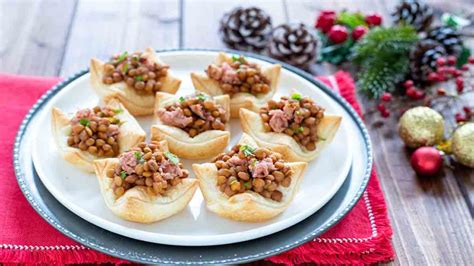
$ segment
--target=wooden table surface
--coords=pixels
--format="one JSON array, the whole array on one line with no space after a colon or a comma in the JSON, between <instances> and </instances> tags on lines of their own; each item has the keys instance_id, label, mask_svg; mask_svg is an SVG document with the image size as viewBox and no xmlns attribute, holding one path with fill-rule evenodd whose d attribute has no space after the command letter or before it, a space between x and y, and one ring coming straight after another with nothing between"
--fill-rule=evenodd
<instances>
[{"instance_id":1,"label":"wooden table surface","mask_svg":"<svg viewBox=\"0 0 474 266\"><path fill-rule=\"evenodd\" d=\"M267 11L272 17L274 25L287 22L302 22L312 25L319 9L345 9L379 12L387 20L397 1L375 0L344 1L340 0L287 1L283 0L265 1L213 1L209 0L185 1L103 1L81 0L72 1L48 0L37 1L29 0L0 0L0 71L27 75L58 76L65 77L87 67L91 57L108 58L112 52L140 50L148 46L158 49L173 48L224 48L217 34L218 22L223 13L238 5L256 5ZM374 146L375 161L387 203L394 232L393 243L397 255L395 264L416 264L473 265L473 224L474 170L458 166L455 171L447 168L439 175L433 178L417 178L409 165L409 154L396 133L396 117L383 121L376 116L364 115ZM444 11L474 10L474 2L470 0L429 1L439 14ZM335 68L327 65L314 67L315 74L328 74L334 72ZM474 48L473 41L468 40L470 48ZM368 102L361 96L362 103Z\"/></svg>"}]
</instances>

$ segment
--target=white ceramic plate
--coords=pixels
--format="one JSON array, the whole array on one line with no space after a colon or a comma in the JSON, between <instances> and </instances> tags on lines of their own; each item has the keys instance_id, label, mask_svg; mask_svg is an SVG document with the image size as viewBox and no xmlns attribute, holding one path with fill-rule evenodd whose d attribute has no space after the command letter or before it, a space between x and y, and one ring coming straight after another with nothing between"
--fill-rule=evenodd
<instances>
[{"instance_id":1,"label":"white ceramic plate","mask_svg":"<svg viewBox=\"0 0 474 266\"><path fill-rule=\"evenodd\" d=\"M89 84L89 73L81 76L57 93L39 113L39 118L32 128L37 137L32 154L34 164L40 178L52 195L68 209L89 222L112 232L139 240L163 244L186 246L199 246L229 244L253 239L274 233L289 227L303 220L321 208L337 191L347 176L352 162L351 145L344 119L332 143L326 147L317 160L310 162L298 193L287 210L273 219L260 223L243 223L222 218L207 210L201 193L197 191L187 208L180 213L163 221L150 224L140 224L123 220L114 215L106 206L99 191L99 185L94 175L83 173L62 159L57 150L51 131L51 108L55 106L71 114L80 108L91 107L100 102ZM160 57L169 65L174 73L183 80L178 95L186 95L194 91L189 74L193 71L202 71L216 56L216 52L198 51L174 51L160 53ZM336 114L344 112L342 108L315 86L299 76L287 70L282 69L279 90L276 97L290 94L292 89L297 89L305 95L312 97L330 113ZM229 147L235 144L241 137L240 122L234 119L231 123L232 137ZM151 118L142 118L138 120L148 134L151 123ZM191 170L191 164L201 161L182 160L185 168ZM251 59L263 65L269 64L256 59ZM189 178L195 178L193 174Z\"/></svg>"}]
</instances>

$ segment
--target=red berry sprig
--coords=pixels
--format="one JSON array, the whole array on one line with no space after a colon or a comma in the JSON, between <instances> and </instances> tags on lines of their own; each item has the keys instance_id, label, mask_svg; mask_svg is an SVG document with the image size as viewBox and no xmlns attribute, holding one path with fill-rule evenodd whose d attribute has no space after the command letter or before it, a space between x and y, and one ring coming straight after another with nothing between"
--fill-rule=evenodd
<instances>
[{"instance_id":1,"label":"red berry sprig","mask_svg":"<svg viewBox=\"0 0 474 266\"><path fill-rule=\"evenodd\" d=\"M461 99L460 96L474 91L474 82L471 77L474 77L474 56L469 57L467 64L458 69L455 66L456 58L452 56L438 58L436 62L436 69L428 75L432 85L440 84L441 86L431 91L427 90L423 90L411 80L406 80L403 84L405 91L405 96L397 96L397 100L393 101L394 96L390 93L386 92L380 97L380 101L375 108L379 113L381 117L388 118L393 110L398 110L402 114L407 108L420 105L429 106L436 109L442 113L445 111L452 110L455 103ZM454 117L457 123L461 123L474 120L474 107L465 105L460 112L456 113ZM410 103L402 99L411 99Z\"/></svg>"},{"instance_id":2,"label":"red berry sprig","mask_svg":"<svg viewBox=\"0 0 474 266\"><path fill-rule=\"evenodd\" d=\"M380 14L374 13L372 14L370 14L365 17L365 21L368 25L372 27L373 26L378 26L382 24L382 16Z\"/></svg>"},{"instance_id":3,"label":"red berry sprig","mask_svg":"<svg viewBox=\"0 0 474 266\"><path fill-rule=\"evenodd\" d=\"M328 37L331 42L335 44L339 44L345 42L348 38L349 35L346 27L342 25L336 25L332 26L327 34Z\"/></svg>"},{"instance_id":4,"label":"red berry sprig","mask_svg":"<svg viewBox=\"0 0 474 266\"><path fill-rule=\"evenodd\" d=\"M323 10L317 18L315 25L315 28L320 29L323 33L327 33L335 23L336 21L337 15L336 17L336 12L332 10Z\"/></svg>"}]
</instances>

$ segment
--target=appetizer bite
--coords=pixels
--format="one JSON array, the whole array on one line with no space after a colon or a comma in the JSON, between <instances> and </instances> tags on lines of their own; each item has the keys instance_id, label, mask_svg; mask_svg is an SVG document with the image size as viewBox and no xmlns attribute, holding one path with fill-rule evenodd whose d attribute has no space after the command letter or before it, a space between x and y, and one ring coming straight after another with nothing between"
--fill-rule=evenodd
<instances>
[{"instance_id":1,"label":"appetizer bite","mask_svg":"<svg viewBox=\"0 0 474 266\"><path fill-rule=\"evenodd\" d=\"M151 140L167 140L170 151L183 158L192 159L200 159L212 157L222 152L227 145L230 139L230 134L228 124L230 116L230 109L229 105L230 99L228 95L224 95L212 97L203 93L199 93L179 98L167 93L158 92L156 96L155 112L156 124L151 127Z\"/></svg>"},{"instance_id":2,"label":"appetizer bite","mask_svg":"<svg viewBox=\"0 0 474 266\"><path fill-rule=\"evenodd\" d=\"M243 131L252 136L259 145L279 153L288 161L303 161L307 162L316 158L325 145L331 142L335 135L340 125L342 117L341 116L325 114L323 108L319 106L312 100L308 97L303 97L298 93L294 93L289 97L282 97L279 101L271 100L264 106L260 108L259 113L252 112L244 109L240 109L240 120Z\"/></svg>"},{"instance_id":3,"label":"appetizer bite","mask_svg":"<svg viewBox=\"0 0 474 266\"><path fill-rule=\"evenodd\" d=\"M271 99L275 92L278 84L281 66L276 64L265 68L260 67L258 64L249 62L244 56L234 56L230 57L224 53L219 53L214 63L208 66L205 74L196 73L192 73L191 77L193 84L197 90L201 91L213 96L227 94L231 97L230 105L231 111L231 117L238 118L240 108L246 108L254 111L258 111L259 106Z\"/></svg>"},{"instance_id":4,"label":"appetizer bite","mask_svg":"<svg viewBox=\"0 0 474 266\"><path fill-rule=\"evenodd\" d=\"M295 162L289 163L283 160L281 155L264 148L259 148L254 140L244 133L242 139L229 152L218 155L211 163L193 164L193 169L199 181L199 185L205 199L207 207L210 211L214 212L223 217L238 221L253 222L265 221L276 216L285 210L291 202L298 190L307 162Z\"/></svg>"},{"instance_id":5,"label":"appetizer bite","mask_svg":"<svg viewBox=\"0 0 474 266\"><path fill-rule=\"evenodd\" d=\"M129 110L131 114L136 116L152 114L155 98L155 92L161 91L175 94L182 81L174 77L166 64L160 60L152 48L148 48L143 52L135 52L131 54L125 52L119 55L113 56L109 61L105 63L95 58L91 59L90 74L91 72L91 84L94 89L105 102L113 98L117 99Z\"/></svg>"},{"instance_id":6,"label":"appetizer bite","mask_svg":"<svg viewBox=\"0 0 474 266\"><path fill-rule=\"evenodd\" d=\"M140 142L145 140L146 134L134 118L118 101L112 100L104 107L97 106L91 109L83 109L76 112L74 116L70 117L57 108L52 108L52 129L59 151L65 160L84 171L91 172L95 171L92 164L94 160L105 157L116 157L119 153L129 149Z\"/></svg>"},{"instance_id":7,"label":"appetizer bite","mask_svg":"<svg viewBox=\"0 0 474 266\"><path fill-rule=\"evenodd\" d=\"M157 142L153 141L148 144L143 142L123 153L117 158L103 159L94 161L95 170L100 186L101 192L106 203L113 213L123 219L140 223L152 223L169 217L176 214L185 208L193 196L198 184L198 180L188 178L189 172L183 168L177 156L169 152L165 141Z\"/></svg>"}]
</instances>

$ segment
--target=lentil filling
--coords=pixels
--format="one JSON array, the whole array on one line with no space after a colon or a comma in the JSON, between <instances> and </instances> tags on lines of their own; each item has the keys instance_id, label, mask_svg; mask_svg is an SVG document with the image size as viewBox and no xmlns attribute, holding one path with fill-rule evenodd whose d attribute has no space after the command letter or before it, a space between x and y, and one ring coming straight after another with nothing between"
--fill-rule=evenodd
<instances>
[{"instance_id":1,"label":"lentil filling","mask_svg":"<svg viewBox=\"0 0 474 266\"><path fill-rule=\"evenodd\" d=\"M317 127L324 116L324 109L316 104L315 102L308 97L302 97L299 93L295 93L290 97L283 97L278 101L270 100L265 106L260 109L260 115L264 123L264 129L268 132L273 132L284 133L290 136L303 147L310 151L316 150L316 144L318 140Z\"/></svg>"},{"instance_id":2,"label":"lentil filling","mask_svg":"<svg viewBox=\"0 0 474 266\"><path fill-rule=\"evenodd\" d=\"M227 94L232 95L241 92L246 92L255 95L268 93L270 90L270 82L262 73L260 68L257 64L248 62L244 56L232 56L233 63L229 63L225 62L220 65L210 64L207 69L206 72L209 77L219 82L221 89Z\"/></svg>"},{"instance_id":3,"label":"lentil filling","mask_svg":"<svg viewBox=\"0 0 474 266\"><path fill-rule=\"evenodd\" d=\"M168 189L181 183L181 179L187 178L189 174L188 170L183 169L178 157L168 151L164 152L160 150L158 142L153 141L148 144L144 142L140 143L129 151L123 153L118 157L119 163L115 169L109 169L107 176L113 179L113 189L116 196L119 197L124 194L127 190L136 186L141 186L145 188L147 192L156 195L163 195Z\"/></svg>"},{"instance_id":4,"label":"lentil filling","mask_svg":"<svg viewBox=\"0 0 474 266\"><path fill-rule=\"evenodd\" d=\"M71 120L71 131L68 137L67 142L69 146L81 149L99 157L114 157L118 155L119 151L119 145L118 141L120 120L115 116L124 110L113 110L108 107L101 107L97 106L92 109L87 109L79 110Z\"/></svg>"},{"instance_id":5,"label":"lentil filling","mask_svg":"<svg viewBox=\"0 0 474 266\"><path fill-rule=\"evenodd\" d=\"M253 191L267 198L278 202L282 200L283 194L279 189L282 187L289 187L292 180L293 171L289 166L285 165L281 155L264 148L254 148L248 145L244 145L236 144L229 152L220 154L213 160L218 170L217 185L221 191L230 197L236 194L248 191Z\"/></svg>"},{"instance_id":6,"label":"lentil filling","mask_svg":"<svg viewBox=\"0 0 474 266\"><path fill-rule=\"evenodd\" d=\"M204 94L200 93L198 94L179 98L179 102L176 102L164 108L157 109L157 114L163 123L168 125L177 127L182 129L188 133L192 137L208 130L225 130L225 123L227 122L226 111L222 106L218 104L210 97Z\"/></svg>"},{"instance_id":7,"label":"lentil filling","mask_svg":"<svg viewBox=\"0 0 474 266\"><path fill-rule=\"evenodd\" d=\"M144 94L153 94L161 90L163 83L162 83L168 72L169 66L167 65L162 65L151 61L141 52L135 52L129 55L126 51L120 55L113 56L104 66L104 70L105 74L102 82L108 85L124 81L129 87L134 89L137 93Z\"/></svg>"}]
</instances>

